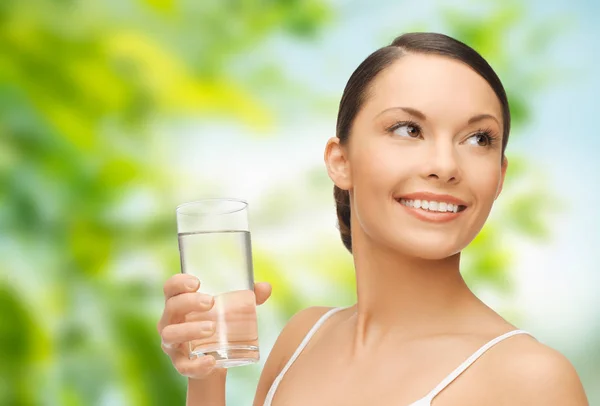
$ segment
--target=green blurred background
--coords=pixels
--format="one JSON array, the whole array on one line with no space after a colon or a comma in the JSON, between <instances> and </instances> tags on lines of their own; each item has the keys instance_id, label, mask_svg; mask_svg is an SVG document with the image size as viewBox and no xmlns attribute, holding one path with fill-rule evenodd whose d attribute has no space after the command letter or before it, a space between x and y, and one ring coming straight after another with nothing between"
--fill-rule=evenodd
<instances>
[{"instance_id":1,"label":"green blurred background","mask_svg":"<svg viewBox=\"0 0 600 406\"><path fill-rule=\"evenodd\" d=\"M184 405L186 380L176 373L161 350L156 325L163 307L162 282L180 269L174 211L176 204L204 197L231 196L249 200L256 281L271 281L274 296L259 309L261 364L232 369L227 380L228 405L250 405L262 366L283 324L298 310L313 305L349 306L355 299L352 263L337 234L331 184L321 160L326 139L334 134L337 104L349 75L368 54L406 31L440 31L461 39L481 52L497 71L508 89L515 124L507 152L510 164L506 187L483 231L464 253L463 272L473 289L502 315L569 357L581 376L592 405L600 405L599 211L594 207L600 196L596 97L600 82L594 67L600 63L599 4L590 0L520 1L451 1L437 2L309 0L137 0L1 0L0 9L0 405Z\"/></svg>"}]
</instances>

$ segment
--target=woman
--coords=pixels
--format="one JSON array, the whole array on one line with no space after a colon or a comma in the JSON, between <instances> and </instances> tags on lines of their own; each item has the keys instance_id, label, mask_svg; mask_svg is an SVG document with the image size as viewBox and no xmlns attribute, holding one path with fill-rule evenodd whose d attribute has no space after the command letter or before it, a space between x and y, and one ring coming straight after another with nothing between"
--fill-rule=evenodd
<instances>
[{"instance_id":1,"label":"woman","mask_svg":"<svg viewBox=\"0 0 600 406\"><path fill-rule=\"evenodd\" d=\"M341 98L336 136L326 142L325 161L334 190L342 242L353 255L357 285L357 304L346 308L311 307L296 314L284 328L265 363L253 405L383 405L397 406L498 405L588 405L578 374L565 357L503 319L470 291L460 274L460 253L482 228L502 187L508 163L504 154L510 130L510 116L507 98L500 80L484 59L473 49L445 35L430 33L409 33L396 38L391 45L375 51L352 74ZM164 348L180 372L189 377L188 405L225 405L225 370L212 368L213 359L188 360L178 346L194 337L196 329L177 322L177 317L190 311L207 310L213 303L199 303L198 281L180 274L165 283L166 307L159 326ZM270 295L269 284L256 284L257 303L262 304Z\"/></svg>"}]
</instances>

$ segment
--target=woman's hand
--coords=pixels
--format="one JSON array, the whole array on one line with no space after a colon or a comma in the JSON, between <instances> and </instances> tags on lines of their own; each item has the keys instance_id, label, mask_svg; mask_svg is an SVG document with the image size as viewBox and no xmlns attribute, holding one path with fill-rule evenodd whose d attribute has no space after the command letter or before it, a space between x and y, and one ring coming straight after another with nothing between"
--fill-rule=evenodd
<instances>
[{"instance_id":1,"label":"woman's hand","mask_svg":"<svg viewBox=\"0 0 600 406\"><path fill-rule=\"evenodd\" d=\"M199 292L200 282L196 277L186 274L177 274L168 279L164 285L165 307L157 327L161 338L161 346L163 350L171 359L174 366L180 374L192 379L205 379L222 368L215 368L215 359L211 356L201 356L191 360L188 355L187 342L211 336L214 332L214 324L210 321L186 321L186 315L192 312L197 313L208 312L214 306L214 296ZM271 295L271 285L266 282L254 284L254 289L257 305L263 304ZM221 372L226 374L226 368Z\"/></svg>"}]
</instances>

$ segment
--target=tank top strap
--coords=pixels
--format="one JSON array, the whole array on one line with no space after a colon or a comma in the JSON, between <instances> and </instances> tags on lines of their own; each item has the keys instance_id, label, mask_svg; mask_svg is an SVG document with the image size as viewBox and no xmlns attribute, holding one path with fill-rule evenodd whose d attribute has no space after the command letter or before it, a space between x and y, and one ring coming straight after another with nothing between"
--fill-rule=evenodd
<instances>
[{"instance_id":1,"label":"tank top strap","mask_svg":"<svg viewBox=\"0 0 600 406\"><path fill-rule=\"evenodd\" d=\"M338 307L331 309L322 315L312 327L305 336L302 341L279 374L275 379L266 397L264 406L270 406L276 390L284 375L301 353L317 330L322 326L327 319L337 312L348 307Z\"/></svg>"},{"instance_id":2,"label":"tank top strap","mask_svg":"<svg viewBox=\"0 0 600 406\"><path fill-rule=\"evenodd\" d=\"M513 330L499 336L491 340L482 346L439 383L425 398L430 401L451 383L489 349L498 343L508 338L518 334L527 334L533 337L531 333L523 330Z\"/></svg>"}]
</instances>

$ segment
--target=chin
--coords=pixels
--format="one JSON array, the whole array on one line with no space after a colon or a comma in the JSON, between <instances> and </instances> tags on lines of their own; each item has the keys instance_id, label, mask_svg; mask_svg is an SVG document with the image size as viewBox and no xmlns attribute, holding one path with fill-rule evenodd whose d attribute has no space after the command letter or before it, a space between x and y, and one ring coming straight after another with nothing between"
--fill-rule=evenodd
<instances>
[{"instance_id":1,"label":"chin","mask_svg":"<svg viewBox=\"0 0 600 406\"><path fill-rule=\"evenodd\" d=\"M462 250L450 250L442 251L439 249L424 249L422 250L417 250L413 252L413 256L422 259L435 261L436 260L443 260L447 258L451 257L459 253Z\"/></svg>"},{"instance_id":2,"label":"chin","mask_svg":"<svg viewBox=\"0 0 600 406\"><path fill-rule=\"evenodd\" d=\"M391 246L396 250L412 257L428 260L442 260L457 254L464 248L462 244L457 245L456 242L448 241L440 241L433 243L425 243L426 240L421 239L420 241L397 241Z\"/></svg>"}]
</instances>

